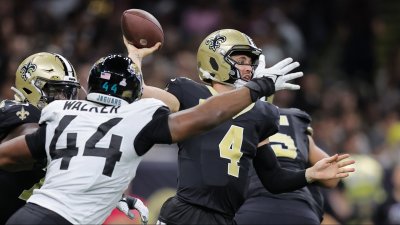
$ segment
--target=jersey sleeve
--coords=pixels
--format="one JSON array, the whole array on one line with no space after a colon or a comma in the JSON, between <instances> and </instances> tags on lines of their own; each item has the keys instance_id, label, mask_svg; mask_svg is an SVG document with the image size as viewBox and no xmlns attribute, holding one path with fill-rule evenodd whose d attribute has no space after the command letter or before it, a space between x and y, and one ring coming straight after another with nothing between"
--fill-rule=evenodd
<instances>
[{"instance_id":1,"label":"jersey sleeve","mask_svg":"<svg viewBox=\"0 0 400 225\"><path fill-rule=\"evenodd\" d=\"M155 143L162 144L172 144L172 139L168 124L168 118L170 111L166 106L162 106L156 110L156 111L153 115L152 119L139 133L135 139L134 144L135 149L137 154L140 156L144 155Z\"/></svg>"},{"instance_id":2,"label":"jersey sleeve","mask_svg":"<svg viewBox=\"0 0 400 225\"><path fill-rule=\"evenodd\" d=\"M34 132L25 136L25 139L27 143L29 149L34 159L41 161L42 160L46 158L45 144L46 132L46 124L42 125Z\"/></svg>"},{"instance_id":3,"label":"jersey sleeve","mask_svg":"<svg viewBox=\"0 0 400 225\"><path fill-rule=\"evenodd\" d=\"M307 135L313 136L313 130L311 126L311 122L312 120L309 114L304 111L301 110L296 108L292 108L288 109L292 114L293 115L298 118L302 125L302 131Z\"/></svg>"},{"instance_id":4,"label":"jersey sleeve","mask_svg":"<svg viewBox=\"0 0 400 225\"><path fill-rule=\"evenodd\" d=\"M53 112L59 111L57 110L63 109L65 101L61 100L57 100L52 102L42 109L39 124L42 124L46 122L46 121L50 121L54 119L53 116L56 114Z\"/></svg>"}]
</instances>

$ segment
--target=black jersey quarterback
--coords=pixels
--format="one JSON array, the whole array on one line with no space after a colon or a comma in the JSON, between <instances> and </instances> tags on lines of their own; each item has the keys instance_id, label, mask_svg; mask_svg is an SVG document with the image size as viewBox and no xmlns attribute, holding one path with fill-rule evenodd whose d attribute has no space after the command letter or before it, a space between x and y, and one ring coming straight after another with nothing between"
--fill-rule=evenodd
<instances>
[{"instance_id":1,"label":"black jersey quarterback","mask_svg":"<svg viewBox=\"0 0 400 225\"><path fill-rule=\"evenodd\" d=\"M207 133L190 138L185 141L178 143L179 151L179 168L178 189L176 198L180 201L201 207L205 207L211 210L224 215L229 218L234 216L233 215L243 202L248 183L248 172L252 160L255 156L258 143L277 132L279 115L277 107L261 101L257 101L230 120L207 132ZM177 78L168 84L168 91L176 96L180 102L180 110L188 109L199 104L216 93L210 86L203 85L186 78ZM169 221L165 218L169 223L173 223L177 221ZM185 221L181 219L179 223Z\"/></svg>"},{"instance_id":2,"label":"black jersey quarterback","mask_svg":"<svg viewBox=\"0 0 400 225\"><path fill-rule=\"evenodd\" d=\"M0 170L0 224L4 224L11 215L22 206L25 204L25 200L20 199L24 197L20 195L26 190L27 191L30 189L44 177L45 173L42 169L38 168L33 170L17 172L9 172ZM9 100L5 100L0 103L0 138L1 142L13 129L23 124L30 123L38 123L40 116L40 110L30 104Z\"/></svg>"}]
</instances>

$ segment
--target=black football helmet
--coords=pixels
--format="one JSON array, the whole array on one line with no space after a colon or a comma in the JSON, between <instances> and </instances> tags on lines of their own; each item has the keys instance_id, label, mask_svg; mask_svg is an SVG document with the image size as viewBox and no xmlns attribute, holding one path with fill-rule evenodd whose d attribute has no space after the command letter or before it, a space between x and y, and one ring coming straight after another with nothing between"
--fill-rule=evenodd
<instances>
[{"instance_id":1,"label":"black football helmet","mask_svg":"<svg viewBox=\"0 0 400 225\"><path fill-rule=\"evenodd\" d=\"M88 91L87 100L97 102L102 104L119 106L123 102L131 103L141 98L143 90L143 79L140 70L129 57L125 57L117 54L113 54L102 58L95 63L91 69L88 80Z\"/></svg>"}]
</instances>

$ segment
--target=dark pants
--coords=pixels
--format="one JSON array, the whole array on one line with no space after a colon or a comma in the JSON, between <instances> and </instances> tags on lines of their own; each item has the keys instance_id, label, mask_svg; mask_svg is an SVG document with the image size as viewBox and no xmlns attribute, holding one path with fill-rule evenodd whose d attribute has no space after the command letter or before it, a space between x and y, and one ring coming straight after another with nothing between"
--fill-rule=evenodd
<instances>
[{"instance_id":1,"label":"dark pants","mask_svg":"<svg viewBox=\"0 0 400 225\"><path fill-rule=\"evenodd\" d=\"M260 196L247 199L245 203L241 207L235 216L235 220L237 224L267 224L271 225L284 224L300 224L315 225L320 224L320 220L316 214L310 207L306 202L300 200L282 199L277 199Z\"/></svg>"},{"instance_id":2,"label":"dark pants","mask_svg":"<svg viewBox=\"0 0 400 225\"><path fill-rule=\"evenodd\" d=\"M175 196L168 199L163 205L160 211L159 219L158 220L165 223L169 225L188 224L235 224L233 219L215 211L198 206L186 203L181 201Z\"/></svg>"},{"instance_id":3,"label":"dark pants","mask_svg":"<svg viewBox=\"0 0 400 225\"><path fill-rule=\"evenodd\" d=\"M71 225L71 223L61 216L54 212L38 205L32 203L28 203L21 208L15 213L9 219L6 224L9 225L22 225L26 224L35 225L55 225L53 224L62 225Z\"/></svg>"}]
</instances>

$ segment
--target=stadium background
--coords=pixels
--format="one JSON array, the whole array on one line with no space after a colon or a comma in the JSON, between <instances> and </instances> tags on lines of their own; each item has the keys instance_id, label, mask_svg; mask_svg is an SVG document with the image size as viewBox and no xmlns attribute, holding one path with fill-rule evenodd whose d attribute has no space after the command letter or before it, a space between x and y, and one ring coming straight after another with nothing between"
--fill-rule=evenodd
<instances>
[{"instance_id":1,"label":"stadium background","mask_svg":"<svg viewBox=\"0 0 400 225\"><path fill-rule=\"evenodd\" d=\"M164 88L170 77L185 76L198 81L196 69L196 54L199 43L206 35L215 30L225 28L233 28L249 34L264 52L269 65L289 56L299 61L306 76L298 80L303 88L297 92L281 92L275 96L277 105L283 107L297 107L306 111L313 117L314 138L317 144L331 154L338 152L349 152L357 161L357 172L343 182L338 189L325 190L328 211L342 224L360 224L371 223L376 208L395 190L400 190L400 180L398 163L400 158L400 41L400 2L396 0L196 0L189 1L181 0L84 0L22 0L18 1L0 0L0 99L12 98L13 94L9 87L13 84L16 68L25 57L36 52L44 51L60 53L71 60L84 86L90 66L99 58L110 53L124 53L120 27L120 15L125 9L134 8L144 9L157 17L163 27L165 35L165 45L151 57L145 59L143 68L146 84ZM173 193L176 180L176 146L161 145L154 147L142 162L129 190L130 193L143 199L149 206L152 216L156 216L158 208L165 198ZM131 222L116 211L105 223L112 224ZM400 208L396 213L400 216Z\"/></svg>"}]
</instances>

